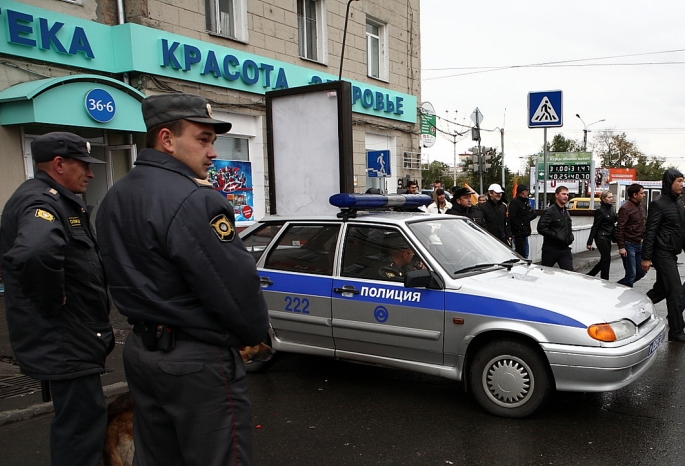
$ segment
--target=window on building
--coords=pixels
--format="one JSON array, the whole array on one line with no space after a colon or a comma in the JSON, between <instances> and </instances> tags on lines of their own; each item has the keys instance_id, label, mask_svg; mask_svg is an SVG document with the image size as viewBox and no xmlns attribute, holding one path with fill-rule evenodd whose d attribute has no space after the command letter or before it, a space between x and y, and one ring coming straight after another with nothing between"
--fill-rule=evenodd
<instances>
[{"instance_id":1,"label":"window on building","mask_svg":"<svg viewBox=\"0 0 685 466\"><path fill-rule=\"evenodd\" d=\"M298 30L299 53L300 57L316 61L322 63L326 63L327 57L326 16L325 0L297 0Z\"/></svg>"},{"instance_id":2,"label":"window on building","mask_svg":"<svg viewBox=\"0 0 685 466\"><path fill-rule=\"evenodd\" d=\"M368 76L378 79L388 81L388 66L387 59L388 55L386 47L387 39L387 25L372 19L367 18L366 27L367 49L367 72Z\"/></svg>"},{"instance_id":3,"label":"window on building","mask_svg":"<svg viewBox=\"0 0 685 466\"><path fill-rule=\"evenodd\" d=\"M246 138L242 138L218 135L214 144L214 148L217 154L217 158L223 160L245 161L249 161L249 140Z\"/></svg>"},{"instance_id":4,"label":"window on building","mask_svg":"<svg viewBox=\"0 0 685 466\"><path fill-rule=\"evenodd\" d=\"M205 0L206 16L206 26L208 31L223 36L241 41L247 42L247 0Z\"/></svg>"}]
</instances>

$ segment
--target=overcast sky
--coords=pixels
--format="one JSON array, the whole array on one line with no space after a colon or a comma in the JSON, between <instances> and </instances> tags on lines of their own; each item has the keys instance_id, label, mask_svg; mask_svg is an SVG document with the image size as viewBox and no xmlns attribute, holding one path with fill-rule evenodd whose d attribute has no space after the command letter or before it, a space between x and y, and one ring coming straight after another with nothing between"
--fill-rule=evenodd
<instances>
[{"instance_id":1,"label":"overcast sky","mask_svg":"<svg viewBox=\"0 0 685 466\"><path fill-rule=\"evenodd\" d=\"M583 139L583 124L575 115L580 115L591 131L588 135L588 149L596 131L610 129L624 133L647 155L665 157L668 163L685 168L685 2L674 0L573 0L487 0L472 2L445 0L422 0L421 5L422 101L432 103L439 117L455 120L471 126L470 115L477 106L484 115L483 129L505 128L505 162L509 168L518 171L521 158L542 150L544 129L528 129L527 124L527 97L529 92L563 90L563 128L548 128L548 140L561 131L566 138ZM423 154L452 165L454 144L439 136L433 148L422 148ZM500 147L500 133L482 132L482 145ZM475 145L470 136L456 144L458 154ZM567 61L547 67L520 67L526 65ZM483 72L489 68L508 68L500 70ZM591 125L602 118L607 121Z\"/></svg>"}]
</instances>

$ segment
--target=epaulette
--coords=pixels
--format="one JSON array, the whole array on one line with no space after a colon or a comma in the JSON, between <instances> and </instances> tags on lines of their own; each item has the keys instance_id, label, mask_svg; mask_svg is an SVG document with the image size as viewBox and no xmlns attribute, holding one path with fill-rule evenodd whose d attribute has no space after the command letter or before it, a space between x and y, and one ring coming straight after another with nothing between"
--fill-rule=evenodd
<instances>
[{"instance_id":1,"label":"epaulette","mask_svg":"<svg viewBox=\"0 0 685 466\"><path fill-rule=\"evenodd\" d=\"M45 190L44 193L45 194L51 197L56 200L59 200L60 196L59 192L53 188L49 188Z\"/></svg>"},{"instance_id":2,"label":"epaulette","mask_svg":"<svg viewBox=\"0 0 685 466\"><path fill-rule=\"evenodd\" d=\"M189 176L189 178L199 186L202 187L210 187L214 188L211 182L205 179L201 179Z\"/></svg>"}]
</instances>

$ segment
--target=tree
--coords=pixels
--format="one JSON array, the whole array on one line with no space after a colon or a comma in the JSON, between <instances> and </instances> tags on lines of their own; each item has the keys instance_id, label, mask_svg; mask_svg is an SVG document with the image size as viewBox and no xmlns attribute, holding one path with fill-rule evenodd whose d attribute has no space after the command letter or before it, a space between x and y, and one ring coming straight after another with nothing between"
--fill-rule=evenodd
<instances>
[{"instance_id":1,"label":"tree","mask_svg":"<svg viewBox=\"0 0 685 466\"><path fill-rule=\"evenodd\" d=\"M547 142L547 152L576 152L582 150L582 143L576 140L564 138L563 134L556 134L551 142Z\"/></svg>"},{"instance_id":2,"label":"tree","mask_svg":"<svg viewBox=\"0 0 685 466\"><path fill-rule=\"evenodd\" d=\"M435 180L441 180L441 181L446 189L450 187L453 183L452 171L450 166L443 162L435 160L429 164L422 164L422 189L432 189Z\"/></svg>"},{"instance_id":3,"label":"tree","mask_svg":"<svg viewBox=\"0 0 685 466\"><path fill-rule=\"evenodd\" d=\"M645 155L641 152L635 142L628 140L626 133L616 134L611 130L606 131L601 131L597 133L594 139L594 145L595 153L600 156L601 162L601 166L605 168L631 168L636 167L642 157L646 159Z\"/></svg>"},{"instance_id":4,"label":"tree","mask_svg":"<svg viewBox=\"0 0 685 466\"><path fill-rule=\"evenodd\" d=\"M644 155L640 155L637 159L637 162L635 166L637 175L637 180L644 181L656 181L661 180L665 170L669 168L676 168L672 166L664 167L665 159L657 157L648 157Z\"/></svg>"}]
</instances>

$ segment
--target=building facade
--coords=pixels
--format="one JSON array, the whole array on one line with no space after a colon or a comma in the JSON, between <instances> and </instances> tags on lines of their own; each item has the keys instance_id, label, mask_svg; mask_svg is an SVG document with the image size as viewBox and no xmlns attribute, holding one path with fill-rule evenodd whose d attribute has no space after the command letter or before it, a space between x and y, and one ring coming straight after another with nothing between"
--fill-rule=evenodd
<instances>
[{"instance_id":1,"label":"building facade","mask_svg":"<svg viewBox=\"0 0 685 466\"><path fill-rule=\"evenodd\" d=\"M145 130L139 103L148 94L185 92L203 95L212 105L214 117L233 123L231 132L218 138L215 147L219 157L209 177L236 207L237 219L242 226L269 213L265 92L341 79L351 82L354 179L356 193L378 186L394 193L401 178L420 179L420 146L417 113L420 91L419 0L285 0L0 0L0 212L12 192L34 173L29 143L37 136L52 131L72 131L90 140L94 155L107 163L93 168L95 176L85 195L86 202L96 208L110 186L130 170L138 151L145 147ZM389 178L367 177L367 151L390 151ZM350 4L342 71L340 65L346 9Z\"/></svg>"}]
</instances>

